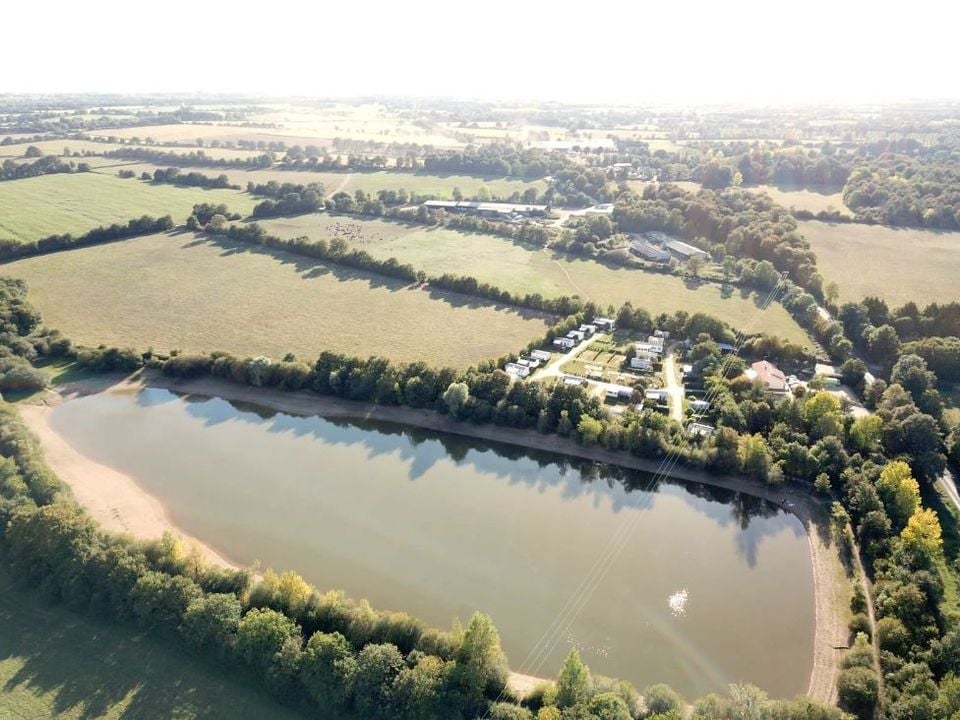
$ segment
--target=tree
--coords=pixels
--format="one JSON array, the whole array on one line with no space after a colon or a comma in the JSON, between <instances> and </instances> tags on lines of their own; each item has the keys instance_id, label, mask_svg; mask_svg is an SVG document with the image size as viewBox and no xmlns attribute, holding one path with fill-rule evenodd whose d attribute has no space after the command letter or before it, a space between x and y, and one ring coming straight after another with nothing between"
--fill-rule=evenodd
<instances>
[{"instance_id":1,"label":"tree","mask_svg":"<svg viewBox=\"0 0 960 720\"><path fill-rule=\"evenodd\" d=\"M804 419L811 437L815 439L819 439L831 435L837 435L841 433L842 410L839 400L833 395L826 391L819 391L812 397L808 398L804 404L803 411Z\"/></svg>"},{"instance_id":2,"label":"tree","mask_svg":"<svg viewBox=\"0 0 960 720\"><path fill-rule=\"evenodd\" d=\"M853 449L865 452L872 452L877 449L882 436L883 422L881 418L872 414L857 418L852 424L849 431L849 437Z\"/></svg>"},{"instance_id":3,"label":"tree","mask_svg":"<svg viewBox=\"0 0 960 720\"><path fill-rule=\"evenodd\" d=\"M42 151L37 147L33 145L29 145L26 149L24 153L24 157L29 158L35 158L42 157L43 155Z\"/></svg>"},{"instance_id":4,"label":"tree","mask_svg":"<svg viewBox=\"0 0 960 720\"><path fill-rule=\"evenodd\" d=\"M556 705L560 708L571 707L587 699L591 692L592 679L589 669L582 661L580 654L576 648L572 648L566 658L556 684Z\"/></svg>"},{"instance_id":5,"label":"tree","mask_svg":"<svg viewBox=\"0 0 960 720\"><path fill-rule=\"evenodd\" d=\"M837 688L840 706L853 713L862 720L871 718L875 707L879 690L878 676L871 669L863 667L854 667L841 670L837 677Z\"/></svg>"},{"instance_id":6,"label":"tree","mask_svg":"<svg viewBox=\"0 0 960 720\"><path fill-rule=\"evenodd\" d=\"M603 430L603 426L602 422L588 415L584 414L579 421L577 428L581 444L588 447L597 443Z\"/></svg>"},{"instance_id":7,"label":"tree","mask_svg":"<svg viewBox=\"0 0 960 720\"><path fill-rule=\"evenodd\" d=\"M864 362L857 358L850 358L844 362L840 369L840 379L843 384L852 388L859 393L863 389L867 368Z\"/></svg>"},{"instance_id":8,"label":"tree","mask_svg":"<svg viewBox=\"0 0 960 720\"><path fill-rule=\"evenodd\" d=\"M618 694L611 692L597 694L586 703L589 718L597 720L632 720L629 709L624 701Z\"/></svg>"},{"instance_id":9,"label":"tree","mask_svg":"<svg viewBox=\"0 0 960 720\"><path fill-rule=\"evenodd\" d=\"M690 275L695 278L699 278L701 272L705 264L704 259L698 255L694 255L686 262L686 268Z\"/></svg>"},{"instance_id":10,"label":"tree","mask_svg":"<svg viewBox=\"0 0 960 720\"><path fill-rule=\"evenodd\" d=\"M893 461L884 466L879 478L877 486L886 508L888 514L898 527L902 527L914 513L920 504L920 494L918 482L912 477L910 466L902 461Z\"/></svg>"},{"instance_id":11,"label":"tree","mask_svg":"<svg viewBox=\"0 0 960 720\"><path fill-rule=\"evenodd\" d=\"M449 385L442 396L445 404L450 415L454 417L459 417L461 411L464 407L469 399L469 386L464 382L454 382Z\"/></svg>"},{"instance_id":12,"label":"tree","mask_svg":"<svg viewBox=\"0 0 960 720\"><path fill-rule=\"evenodd\" d=\"M938 555L942 548L942 532L937 514L931 509L923 509L918 507L910 517L900 536L901 540L908 549L916 550L926 557L932 557Z\"/></svg>"},{"instance_id":13,"label":"tree","mask_svg":"<svg viewBox=\"0 0 960 720\"><path fill-rule=\"evenodd\" d=\"M373 720L392 718L392 691L395 680L404 667L403 656L393 644L369 644L361 650L357 657L353 686L355 707L359 716Z\"/></svg>"},{"instance_id":14,"label":"tree","mask_svg":"<svg viewBox=\"0 0 960 720\"><path fill-rule=\"evenodd\" d=\"M331 634L316 632L310 638L305 649L300 672L301 681L310 695L320 707L345 708L352 695L352 687L357 667L356 661L349 643L343 635L337 632Z\"/></svg>"},{"instance_id":15,"label":"tree","mask_svg":"<svg viewBox=\"0 0 960 720\"><path fill-rule=\"evenodd\" d=\"M506 657L501 647L500 636L490 617L481 613L474 613L468 626L456 655L458 679L462 687L475 698L500 693L505 686L509 670Z\"/></svg>"},{"instance_id":16,"label":"tree","mask_svg":"<svg viewBox=\"0 0 960 720\"><path fill-rule=\"evenodd\" d=\"M646 688L642 693L645 705L648 713L654 715L665 714L673 712L682 712L684 704L683 700L679 694L669 686L665 684L656 684Z\"/></svg>"},{"instance_id":17,"label":"tree","mask_svg":"<svg viewBox=\"0 0 960 720\"><path fill-rule=\"evenodd\" d=\"M250 666L263 671L269 668L275 656L289 638L300 638L300 628L294 621L283 614L271 609L260 609L254 608L245 615L240 622L237 635L236 648L238 654Z\"/></svg>"},{"instance_id":18,"label":"tree","mask_svg":"<svg viewBox=\"0 0 960 720\"><path fill-rule=\"evenodd\" d=\"M236 634L240 623L242 608L239 598L231 593L215 593L202 596L191 601L183 615L180 631L187 643L198 649L213 649L221 652L225 650Z\"/></svg>"}]
</instances>

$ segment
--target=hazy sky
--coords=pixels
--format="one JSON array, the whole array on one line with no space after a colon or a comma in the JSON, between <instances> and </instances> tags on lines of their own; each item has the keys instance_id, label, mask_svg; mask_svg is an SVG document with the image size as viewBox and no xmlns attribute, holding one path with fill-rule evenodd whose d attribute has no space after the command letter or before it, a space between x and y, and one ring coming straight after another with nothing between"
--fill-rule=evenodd
<instances>
[{"instance_id":1,"label":"hazy sky","mask_svg":"<svg viewBox=\"0 0 960 720\"><path fill-rule=\"evenodd\" d=\"M952 0L915 0L893 3L855 0L668 2L531 2L522 0L367 2L164 0L57 2L9 4L2 9L6 31L0 41L0 92L193 91L345 96L375 93L599 101L780 102L893 100L960 96L956 48L960 11Z\"/></svg>"}]
</instances>

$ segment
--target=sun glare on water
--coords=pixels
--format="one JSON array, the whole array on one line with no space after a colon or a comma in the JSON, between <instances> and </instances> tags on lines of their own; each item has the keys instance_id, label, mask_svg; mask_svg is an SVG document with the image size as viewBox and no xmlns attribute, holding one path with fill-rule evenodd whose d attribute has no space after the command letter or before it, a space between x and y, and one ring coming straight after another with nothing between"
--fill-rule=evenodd
<instances>
[{"instance_id":1,"label":"sun glare on water","mask_svg":"<svg viewBox=\"0 0 960 720\"><path fill-rule=\"evenodd\" d=\"M686 607L688 599L688 593L687 589L683 588L674 593L668 597L668 602L672 615L676 617L682 616L686 614Z\"/></svg>"}]
</instances>

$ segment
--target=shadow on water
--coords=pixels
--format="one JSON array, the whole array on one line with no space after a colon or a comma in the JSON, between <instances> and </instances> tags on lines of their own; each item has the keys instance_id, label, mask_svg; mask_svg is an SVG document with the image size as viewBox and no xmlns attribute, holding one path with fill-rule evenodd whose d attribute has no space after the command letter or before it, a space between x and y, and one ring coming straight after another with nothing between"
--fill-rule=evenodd
<instances>
[{"instance_id":1,"label":"shadow on water","mask_svg":"<svg viewBox=\"0 0 960 720\"><path fill-rule=\"evenodd\" d=\"M257 425L271 433L312 438L326 444L363 448L367 459L393 454L405 463L408 480L415 482L439 464L447 461L505 481L511 485L525 485L543 493L550 489L560 489L563 499L570 500L592 495L595 506L607 501L614 514L624 510L645 511L652 509L659 495L675 497L722 527L734 524L738 527L737 550L750 567L756 566L760 546L764 539L788 529L797 537L802 537L805 531L801 523L764 499L719 487L675 479L662 479L645 472L570 457L554 453L376 420L340 419L292 415L254 404L194 395L181 395L165 389L149 388L136 394L137 403L146 407L181 401L186 412L209 427L235 422Z\"/></svg>"}]
</instances>

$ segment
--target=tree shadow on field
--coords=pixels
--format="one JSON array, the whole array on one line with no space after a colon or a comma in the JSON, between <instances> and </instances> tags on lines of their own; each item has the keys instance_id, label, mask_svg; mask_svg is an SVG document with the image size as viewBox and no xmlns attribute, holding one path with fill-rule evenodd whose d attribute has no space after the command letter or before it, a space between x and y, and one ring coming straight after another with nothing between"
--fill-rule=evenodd
<instances>
[{"instance_id":1,"label":"tree shadow on field","mask_svg":"<svg viewBox=\"0 0 960 720\"><path fill-rule=\"evenodd\" d=\"M201 236L183 246L189 248L207 245L221 249L221 258L245 254L253 254L268 258L282 265L292 266L303 279L314 279L326 276L331 276L340 281L364 281L372 288L383 288L394 291L410 288L410 284L395 278L351 268L275 249L233 241L225 238Z\"/></svg>"},{"instance_id":2,"label":"tree shadow on field","mask_svg":"<svg viewBox=\"0 0 960 720\"><path fill-rule=\"evenodd\" d=\"M548 321L555 320L554 316L548 313L498 302L494 300L461 293L455 291L432 287L428 285L425 289L431 299L444 302L454 308L469 309L481 309L485 308L492 309L505 314L510 314L526 320L541 320Z\"/></svg>"},{"instance_id":3,"label":"tree shadow on field","mask_svg":"<svg viewBox=\"0 0 960 720\"><path fill-rule=\"evenodd\" d=\"M14 670L0 674L0 712L6 706L18 717L17 707L30 711L45 708L41 716L59 717L66 714L84 720L112 715L127 720L150 720L161 717L220 718L228 706L231 717L256 718L294 718L293 714L276 705L264 695L240 687L223 669L190 657L172 645L125 626L109 625L46 603L34 591L13 589L10 577L0 571L0 663Z\"/></svg>"}]
</instances>

